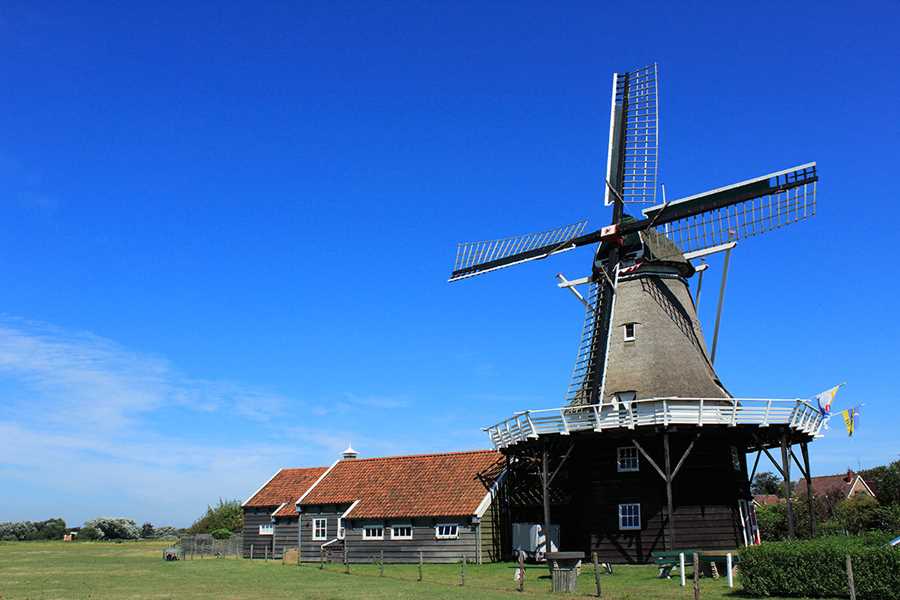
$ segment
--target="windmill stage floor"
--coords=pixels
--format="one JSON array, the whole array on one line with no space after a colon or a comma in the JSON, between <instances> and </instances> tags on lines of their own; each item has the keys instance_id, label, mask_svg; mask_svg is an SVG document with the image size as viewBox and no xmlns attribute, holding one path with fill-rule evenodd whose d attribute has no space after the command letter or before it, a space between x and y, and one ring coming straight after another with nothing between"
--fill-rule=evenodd
<instances>
[{"instance_id":1,"label":"windmill stage floor","mask_svg":"<svg viewBox=\"0 0 900 600\"><path fill-rule=\"evenodd\" d=\"M297 599L463 599L592 597L594 592L593 572L587 569L578 580L578 593L571 595L549 594L550 583L545 567L528 565L525 593L515 591L514 564L467 565L465 572L465 587L459 587L459 565L424 565L422 582L417 582L417 566L385 564L385 576L380 578L376 565L352 565L350 575L345 574L343 566L333 564L320 571L316 566L284 565L279 561L208 558L166 563L160 557L166 542L143 541L123 543L0 542L0 600L56 600L85 599L99 600L200 599L264 600ZM654 566L616 566L614 575L602 577L603 597L612 600L686 600L693 597L691 587L680 588L677 578L658 580ZM750 598L741 594L736 580L736 591L730 591L723 578L717 580L701 579L701 599Z\"/></svg>"}]
</instances>

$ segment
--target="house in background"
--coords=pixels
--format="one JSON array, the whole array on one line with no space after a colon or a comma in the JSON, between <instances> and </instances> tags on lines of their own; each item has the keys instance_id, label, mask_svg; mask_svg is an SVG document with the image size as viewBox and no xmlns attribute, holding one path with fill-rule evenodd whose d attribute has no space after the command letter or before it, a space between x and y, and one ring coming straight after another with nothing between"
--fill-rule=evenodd
<instances>
[{"instance_id":1,"label":"house in background","mask_svg":"<svg viewBox=\"0 0 900 600\"><path fill-rule=\"evenodd\" d=\"M295 507L297 500L327 471L326 466L312 468L285 468L277 472L242 504L244 520L242 553L245 558L281 557L284 548L297 547L298 531L298 517Z\"/></svg>"},{"instance_id":2,"label":"house in background","mask_svg":"<svg viewBox=\"0 0 900 600\"><path fill-rule=\"evenodd\" d=\"M339 559L345 554L351 562L369 561L383 552L385 562L418 562L420 554L425 562L458 562L464 555L468 561L481 563L499 560L501 550L499 518L495 485L499 478L495 476L493 484L485 480L483 473L499 473L506 459L496 451L476 451L360 459L349 448L343 458L334 464L296 503L299 519L301 561L318 561L323 553Z\"/></svg>"},{"instance_id":3,"label":"house in background","mask_svg":"<svg viewBox=\"0 0 900 600\"><path fill-rule=\"evenodd\" d=\"M775 494L754 494L753 499L753 503L754 507L776 505L784 500Z\"/></svg>"},{"instance_id":4,"label":"house in background","mask_svg":"<svg viewBox=\"0 0 900 600\"><path fill-rule=\"evenodd\" d=\"M833 494L842 500L861 495L867 495L874 498L875 494L865 481L862 476L849 469L845 474L811 477L813 497L823 497ZM795 485L798 495L806 496L806 486L801 482Z\"/></svg>"}]
</instances>

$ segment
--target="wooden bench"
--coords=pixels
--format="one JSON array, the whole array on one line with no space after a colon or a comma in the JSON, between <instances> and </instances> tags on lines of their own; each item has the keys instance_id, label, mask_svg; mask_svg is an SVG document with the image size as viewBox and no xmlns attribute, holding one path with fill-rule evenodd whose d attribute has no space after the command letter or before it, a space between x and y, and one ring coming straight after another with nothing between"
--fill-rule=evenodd
<instances>
[{"instance_id":1,"label":"wooden bench","mask_svg":"<svg viewBox=\"0 0 900 600\"><path fill-rule=\"evenodd\" d=\"M732 553L733 565L738 563L739 559L737 555L737 551L700 551L692 549L686 549L682 550L662 551L651 552L651 556L659 569L658 574L658 578L670 578L672 570L680 565L680 554L684 554L686 564L692 564L693 560L693 554L697 552L701 567L717 563L725 563L727 554Z\"/></svg>"}]
</instances>

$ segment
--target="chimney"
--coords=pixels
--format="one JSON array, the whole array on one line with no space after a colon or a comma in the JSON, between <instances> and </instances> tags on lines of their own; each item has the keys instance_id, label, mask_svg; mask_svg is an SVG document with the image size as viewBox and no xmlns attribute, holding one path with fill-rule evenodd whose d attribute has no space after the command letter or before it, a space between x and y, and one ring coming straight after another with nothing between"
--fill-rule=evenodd
<instances>
[{"instance_id":1,"label":"chimney","mask_svg":"<svg viewBox=\"0 0 900 600\"><path fill-rule=\"evenodd\" d=\"M845 481L849 483L853 481L854 475L854 474L852 470L848 468L847 473L845 480Z\"/></svg>"},{"instance_id":2,"label":"chimney","mask_svg":"<svg viewBox=\"0 0 900 600\"><path fill-rule=\"evenodd\" d=\"M343 460L352 460L358 458L359 453L354 449L353 450L352 445L348 445L347 449L344 450L341 456Z\"/></svg>"}]
</instances>

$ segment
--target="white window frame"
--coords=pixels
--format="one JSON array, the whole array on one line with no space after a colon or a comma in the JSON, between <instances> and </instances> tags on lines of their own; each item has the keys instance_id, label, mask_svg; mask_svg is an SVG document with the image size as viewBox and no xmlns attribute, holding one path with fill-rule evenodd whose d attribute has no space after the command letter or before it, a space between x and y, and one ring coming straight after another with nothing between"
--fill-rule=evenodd
<instances>
[{"instance_id":1,"label":"white window frame","mask_svg":"<svg viewBox=\"0 0 900 600\"><path fill-rule=\"evenodd\" d=\"M636 446L617 447L617 472L640 472L640 457L639 452ZM633 459L634 463L632 467L628 465L623 466L623 462L629 462ZM630 454L633 450L633 456L623 456L626 452Z\"/></svg>"},{"instance_id":2,"label":"white window frame","mask_svg":"<svg viewBox=\"0 0 900 600\"><path fill-rule=\"evenodd\" d=\"M641 523L641 507L640 503L622 503L618 505L618 512L619 530L639 530L642 528ZM637 523L626 523L624 520L636 518ZM622 514L630 511L635 508L636 506L636 514Z\"/></svg>"},{"instance_id":3,"label":"white window frame","mask_svg":"<svg viewBox=\"0 0 900 600\"><path fill-rule=\"evenodd\" d=\"M636 338L636 323L633 322L623 324L623 340L627 342L628 341L634 341ZM629 327L631 327L631 335L629 335L628 330Z\"/></svg>"},{"instance_id":4,"label":"white window frame","mask_svg":"<svg viewBox=\"0 0 900 600\"><path fill-rule=\"evenodd\" d=\"M362 532L362 540L384 540L384 525L371 525L364 525ZM370 535L368 531L377 529L380 530L380 534L376 536L377 535Z\"/></svg>"},{"instance_id":5,"label":"white window frame","mask_svg":"<svg viewBox=\"0 0 900 600\"><path fill-rule=\"evenodd\" d=\"M269 523L267 524L259 524L259 535L274 535L274 523Z\"/></svg>"},{"instance_id":6,"label":"white window frame","mask_svg":"<svg viewBox=\"0 0 900 600\"><path fill-rule=\"evenodd\" d=\"M316 541L320 541L327 540L327 518L312 518L312 540ZM317 533L320 529L319 525L321 524L321 531L324 532L320 535Z\"/></svg>"},{"instance_id":7,"label":"white window frame","mask_svg":"<svg viewBox=\"0 0 900 600\"><path fill-rule=\"evenodd\" d=\"M435 525L435 538L440 540L459 539L459 525L456 523L441 523ZM446 528L448 527L453 528L453 533L449 533L441 534L441 528Z\"/></svg>"},{"instance_id":8,"label":"white window frame","mask_svg":"<svg viewBox=\"0 0 900 600\"><path fill-rule=\"evenodd\" d=\"M395 524L390 526L390 540L413 540L413 528L411 524ZM396 530L400 528L409 528L409 535L397 535Z\"/></svg>"}]
</instances>

